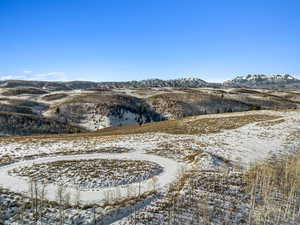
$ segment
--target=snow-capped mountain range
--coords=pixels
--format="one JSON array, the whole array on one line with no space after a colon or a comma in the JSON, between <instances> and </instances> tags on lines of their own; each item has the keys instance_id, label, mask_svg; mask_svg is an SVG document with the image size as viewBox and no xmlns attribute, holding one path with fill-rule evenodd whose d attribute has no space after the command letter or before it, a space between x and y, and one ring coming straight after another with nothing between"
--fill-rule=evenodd
<instances>
[{"instance_id":1,"label":"snow-capped mountain range","mask_svg":"<svg viewBox=\"0 0 300 225\"><path fill-rule=\"evenodd\" d=\"M235 87L256 88L272 88L270 89L279 88L296 88L300 87L300 80L299 80L292 76L287 74L283 75L264 75L262 74L258 75L254 74L256 75L238 76L232 80L226 81L222 84L226 87Z\"/></svg>"},{"instance_id":2,"label":"snow-capped mountain range","mask_svg":"<svg viewBox=\"0 0 300 225\"><path fill-rule=\"evenodd\" d=\"M226 87L230 88L232 87L255 88L268 88L272 89L281 88L300 88L300 80L288 74L284 75L265 75L261 74L257 75L253 75L239 76L231 80L226 81L222 83L213 83L207 82L201 79L196 77L190 78L184 78L167 80L155 79L151 79L136 81L114 82L98 82L82 81L60 82L35 81L17 80L10 80L0 81L0 88L34 87L49 90L71 90L78 89L101 88L139 88L156 87L160 88L162 87L185 88L213 87Z\"/></svg>"},{"instance_id":3,"label":"snow-capped mountain range","mask_svg":"<svg viewBox=\"0 0 300 225\"><path fill-rule=\"evenodd\" d=\"M182 78L180 79L163 80L159 79L151 79L136 81L114 82L98 82L82 81L60 82L35 81L16 80L12 80L0 81L0 88L32 87L45 89L48 90L69 90L78 89L101 88L135 88L158 87L164 87L187 88L192 88L213 86L214 85L209 83L199 78Z\"/></svg>"}]
</instances>

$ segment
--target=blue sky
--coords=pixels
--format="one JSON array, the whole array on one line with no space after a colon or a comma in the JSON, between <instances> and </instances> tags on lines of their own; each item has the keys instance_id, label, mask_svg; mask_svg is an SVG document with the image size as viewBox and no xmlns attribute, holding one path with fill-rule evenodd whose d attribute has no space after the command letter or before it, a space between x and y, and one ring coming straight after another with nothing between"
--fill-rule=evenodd
<instances>
[{"instance_id":1,"label":"blue sky","mask_svg":"<svg viewBox=\"0 0 300 225\"><path fill-rule=\"evenodd\" d=\"M251 73L280 74L289 73L299 78L300 72L300 1L278 0L224 1L208 0L99 0L0 0L0 79L77 80L114 81L155 78L168 79L183 77L197 77L210 81L219 81L229 79L237 75L245 75Z\"/></svg>"}]
</instances>

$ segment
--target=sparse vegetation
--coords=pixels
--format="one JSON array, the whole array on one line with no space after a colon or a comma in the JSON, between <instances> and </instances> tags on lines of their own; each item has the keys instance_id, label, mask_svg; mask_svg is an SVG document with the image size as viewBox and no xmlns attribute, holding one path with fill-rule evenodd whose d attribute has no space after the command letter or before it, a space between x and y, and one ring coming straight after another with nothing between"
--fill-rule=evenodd
<instances>
[{"instance_id":1,"label":"sparse vegetation","mask_svg":"<svg viewBox=\"0 0 300 225\"><path fill-rule=\"evenodd\" d=\"M33 88L12 88L7 90L3 92L2 91L2 95L7 96L15 96L25 94L35 95L39 95L49 93L46 91L41 89Z\"/></svg>"},{"instance_id":2,"label":"sparse vegetation","mask_svg":"<svg viewBox=\"0 0 300 225\"><path fill-rule=\"evenodd\" d=\"M285 120L283 119L277 119L279 120L269 121L265 121L260 123L259 125L262 126L272 126L283 123Z\"/></svg>"},{"instance_id":3,"label":"sparse vegetation","mask_svg":"<svg viewBox=\"0 0 300 225\"><path fill-rule=\"evenodd\" d=\"M68 95L64 93L58 93L54 94L49 94L42 97L43 100L47 101L51 101L58 100L68 97Z\"/></svg>"},{"instance_id":4,"label":"sparse vegetation","mask_svg":"<svg viewBox=\"0 0 300 225\"><path fill-rule=\"evenodd\" d=\"M56 90L53 83L44 84L43 82L31 87L26 87L29 83L24 82L25 87L5 88L0 94L4 96L1 104L6 104L1 111L12 113L34 114L40 117L46 117L50 120L56 120L92 131L108 127L139 124L140 125L151 122L155 122L172 119L178 119L183 117L201 115L229 112L238 112L265 109L297 109L300 104L298 91L278 91L255 90L243 88L230 89L192 88L184 88L180 87L168 88L162 87L156 88L144 86L139 88L112 88L109 86L95 86L96 84L89 82L71 82L67 84L57 83L57 87L64 86L63 90L69 90L69 92L52 92ZM87 88L83 91L70 89L81 86ZM55 101L55 104L50 107L44 101L50 103ZM22 82L18 81L15 83L7 82L14 85ZM6 133L6 131L2 132L0 127L0 133Z\"/></svg>"},{"instance_id":5,"label":"sparse vegetation","mask_svg":"<svg viewBox=\"0 0 300 225\"><path fill-rule=\"evenodd\" d=\"M17 105L1 104L0 105L0 112L15 113L26 114L33 115L35 114L31 108Z\"/></svg>"},{"instance_id":6,"label":"sparse vegetation","mask_svg":"<svg viewBox=\"0 0 300 225\"><path fill-rule=\"evenodd\" d=\"M120 135L137 134L153 132L165 133L174 134L207 134L217 132L223 130L230 129L234 129L245 125L250 123L263 121L277 119L277 116L267 115L263 115L261 114L259 115L232 116L217 118L207 118L199 119L191 117L191 118L186 117L181 119L164 121L160 122L151 123L140 126L135 125L129 126L115 127L107 128L103 129L98 132L99 135Z\"/></svg>"},{"instance_id":7,"label":"sparse vegetation","mask_svg":"<svg viewBox=\"0 0 300 225\"><path fill-rule=\"evenodd\" d=\"M166 101L166 106L172 108L171 113L178 111L178 116L190 110L189 105L195 102L219 103L213 107L213 111L220 114L187 117L153 123L106 128L99 131L69 134L37 135L22 137L0 137L0 174L3 186L10 190L0 189L0 224L59 224L74 225L109 224L114 223L122 225L145 224L161 225L202 224L229 225L233 224L246 225L291 225L298 224L299 220L300 158L299 154L281 158L287 153L292 153L299 144L299 111L284 110L278 111L256 111L227 114L220 113L235 111L232 107L223 103L227 101L233 104L243 102L248 106L263 106L273 107L277 101L285 108L284 97L274 97L272 92L263 95L264 90L255 90L179 89L169 89L155 95L156 90L147 88L134 90L117 90L99 89L97 93L70 92L69 97L55 105L43 116L53 116L71 112L65 109L65 104L74 104L74 112L84 116L82 112L91 113L93 120L102 119L95 117L94 112L108 113L111 108L118 116L119 108L130 107L140 113L146 114L151 107L148 101L150 96L159 105L161 100ZM5 117L2 129L23 130L13 124L22 124L33 133L43 132L43 128L52 131L78 132L83 130L72 125L68 131L69 121L58 122L57 120L9 112L0 114L0 118ZM4 98L3 103L36 109L44 106L36 103L44 97L32 94L30 102L25 96L17 97L13 100ZM24 185L25 179L32 178L27 191L21 192L23 185L16 187L3 183L5 177ZM255 164L248 171L245 163L268 157L274 150L274 158ZM77 111L76 107L87 108L91 102L101 109L95 112L93 106L85 111ZM260 99L258 103L249 96ZM242 96L252 99L237 99ZM203 114L212 112L203 110Z\"/></svg>"},{"instance_id":8,"label":"sparse vegetation","mask_svg":"<svg viewBox=\"0 0 300 225\"><path fill-rule=\"evenodd\" d=\"M158 94L151 97L147 99L147 102L158 112L170 119L172 119L189 116L198 115L220 113L228 112L247 111L252 107L248 104L234 99L228 98L224 98L224 95L214 94L207 93L192 89L184 89L179 91L181 93L170 93Z\"/></svg>"},{"instance_id":9,"label":"sparse vegetation","mask_svg":"<svg viewBox=\"0 0 300 225\"><path fill-rule=\"evenodd\" d=\"M251 196L250 202L249 223L254 225L267 224L298 224L300 220L300 153L297 153L296 155L272 158L264 163L260 163L254 166L245 175L245 179L247 186L246 190Z\"/></svg>"},{"instance_id":10,"label":"sparse vegetation","mask_svg":"<svg viewBox=\"0 0 300 225\"><path fill-rule=\"evenodd\" d=\"M26 135L46 133L71 133L84 131L84 129L61 122L54 120L49 119L41 118L37 116L25 114L15 113L0 112L0 116L1 132L11 135Z\"/></svg>"},{"instance_id":11,"label":"sparse vegetation","mask_svg":"<svg viewBox=\"0 0 300 225\"><path fill-rule=\"evenodd\" d=\"M57 161L49 163L35 164L30 167L25 167L14 169L10 174L26 177L30 177L30 179L44 183L64 184L64 186L75 186L80 188L80 190L99 189L99 188L108 187L140 182L151 178L152 177L157 175L163 171L163 168L157 164L151 162L136 160L123 160L101 159L96 159L92 160L79 160Z\"/></svg>"}]
</instances>

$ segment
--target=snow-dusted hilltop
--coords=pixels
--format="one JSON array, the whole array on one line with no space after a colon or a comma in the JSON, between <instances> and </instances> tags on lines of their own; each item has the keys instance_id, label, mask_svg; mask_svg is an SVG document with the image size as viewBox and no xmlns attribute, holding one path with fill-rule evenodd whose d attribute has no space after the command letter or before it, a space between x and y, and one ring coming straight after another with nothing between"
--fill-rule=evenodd
<instances>
[{"instance_id":1,"label":"snow-dusted hilltop","mask_svg":"<svg viewBox=\"0 0 300 225\"><path fill-rule=\"evenodd\" d=\"M182 78L180 79L163 80L159 79L151 79L138 81L134 81L126 82L128 86L129 85L135 87L180 87L187 88L198 87L202 87L209 86L209 83L199 78Z\"/></svg>"},{"instance_id":2,"label":"snow-dusted hilltop","mask_svg":"<svg viewBox=\"0 0 300 225\"><path fill-rule=\"evenodd\" d=\"M222 84L227 87L236 87L257 88L268 88L272 89L277 88L291 88L300 87L300 80L299 80L292 76L287 74L283 75L268 75L258 74L260 75L253 74L255 75L239 76L231 80L226 81Z\"/></svg>"}]
</instances>

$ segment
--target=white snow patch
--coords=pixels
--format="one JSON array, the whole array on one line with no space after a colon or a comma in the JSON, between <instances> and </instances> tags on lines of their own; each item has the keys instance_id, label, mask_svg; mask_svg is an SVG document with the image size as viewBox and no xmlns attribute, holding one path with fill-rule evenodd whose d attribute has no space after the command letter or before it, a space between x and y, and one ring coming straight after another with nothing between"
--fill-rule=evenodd
<instances>
[{"instance_id":1,"label":"white snow patch","mask_svg":"<svg viewBox=\"0 0 300 225\"><path fill-rule=\"evenodd\" d=\"M19 167L30 166L36 163L44 163L64 160L97 159L101 158L104 159L143 160L155 162L163 167L164 171L157 176L157 188L166 188L168 184L175 180L178 171L181 167L179 163L173 160L164 158L159 156L138 153L136 152L132 152L128 153L116 154L104 153L73 155L41 158L32 160L27 160L0 167L0 186L7 188L14 192L23 193L28 196L30 195L29 190L29 180L23 177L9 175L9 171ZM107 188L103 188L99 190L86 190L80 191L80 202L83 204L87 204L100 203L105 201L105 192L112 192L116 191L120 194L120 198L122 199L127 197L128 185L120 186ZM58 186L53 184L46 184L46 197L48 200L55 201L57 197ZM141 182L140 185L136 183L130 185L132 189L135 188L135 189L139 188L142 193L152 190L152 179ZM66 193L69 193L71 198L72 203L76 203L76 196L78 196L78 191L76 188L66 187Z\"/></svg>"}]
</instances>

